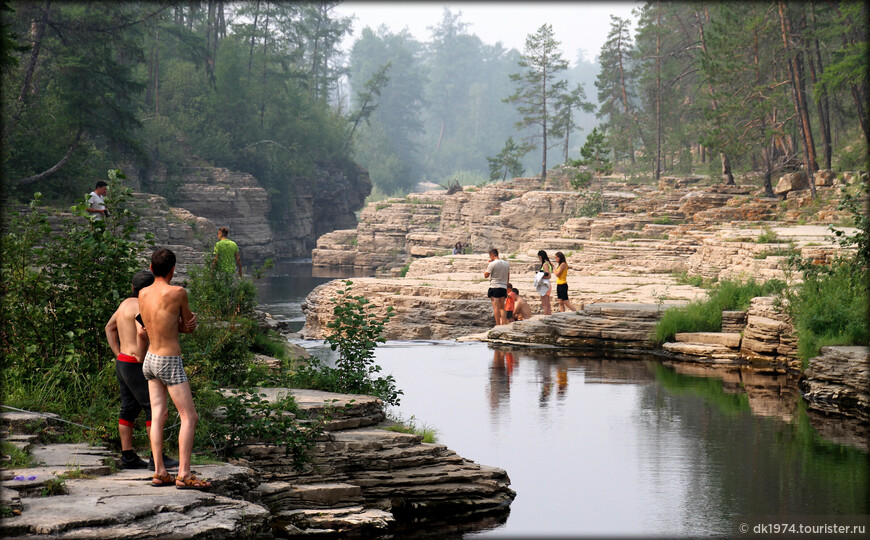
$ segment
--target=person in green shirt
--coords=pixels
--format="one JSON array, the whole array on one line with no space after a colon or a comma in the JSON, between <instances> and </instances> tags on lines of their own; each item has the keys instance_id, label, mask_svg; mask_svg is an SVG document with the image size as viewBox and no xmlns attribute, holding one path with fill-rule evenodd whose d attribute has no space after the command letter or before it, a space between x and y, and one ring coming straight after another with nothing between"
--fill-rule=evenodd
<instances>
[{"instance_id":1,"label":"person in green shirt","mask_svg":"<svg viewBox=\"0 0 870 540\"><path fill-rule=\"evenodd\" d=\"M212 265L219 270L229 273L233 273L234 261L237 268L239 277L242 277L242 267L239 249L237 245L234 241L228 239L229 232L227 227L220 227L218 231L218 237L219 239L214 248L214 257Z\"/></svg>"}]
</instances>

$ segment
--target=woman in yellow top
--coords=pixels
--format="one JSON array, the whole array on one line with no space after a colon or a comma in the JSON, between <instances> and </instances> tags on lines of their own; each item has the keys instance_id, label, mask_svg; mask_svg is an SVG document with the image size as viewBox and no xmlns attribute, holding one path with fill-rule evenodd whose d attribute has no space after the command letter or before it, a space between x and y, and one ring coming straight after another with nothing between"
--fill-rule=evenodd
<instances>
[{"instance_id":1,"label":"woman in yellow top","mask_svg":"<svg viewBox=\"0 0 870 540\"><path fill-rule=\"evenodd\" d=\"M556 277L557 288L557 298L559 302L560 310L562 312L566 311L566 307L573 311L578 311L571 303L568 298L567 272L569 267L567 264L565 256L562 252L556 252L557 266L554 273Z\"/></svg>"}]
</instances>

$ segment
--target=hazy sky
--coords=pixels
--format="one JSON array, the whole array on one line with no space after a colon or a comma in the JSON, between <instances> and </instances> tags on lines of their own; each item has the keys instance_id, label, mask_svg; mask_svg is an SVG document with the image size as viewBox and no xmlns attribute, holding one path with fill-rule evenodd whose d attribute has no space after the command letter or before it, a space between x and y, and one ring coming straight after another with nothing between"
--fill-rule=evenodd
<instances>
[{"instance_id":1,"label":"hazy sky","mask_svg":"<svg viewBox=\"0 0 870 540\"><path fill-rule=\"evenodd\" d=\"M454 15L461 11L460 20L469 24L467 32L478 36L484 43L493 44L500 40L506 48L515 48L522 53L527 35L535 32L542 24L552 24L556 39L561 42L563 57L573 64L582 48L585 59L589 60L598 55L610 28L610 14L633 20L630 11L641 3L635 2L589 2L585 1L541 2L376 2L361 0L346 0L334 10L342 16L357 15L353 26L354 36L345 40L344 47L348 52L353 41L367 25L376 30L382 23L395 33L406 27L418 41L429 41L431 34L427 27L436 26L442 19L443 9L446 5Z\"/></svg>"}]
</instances>

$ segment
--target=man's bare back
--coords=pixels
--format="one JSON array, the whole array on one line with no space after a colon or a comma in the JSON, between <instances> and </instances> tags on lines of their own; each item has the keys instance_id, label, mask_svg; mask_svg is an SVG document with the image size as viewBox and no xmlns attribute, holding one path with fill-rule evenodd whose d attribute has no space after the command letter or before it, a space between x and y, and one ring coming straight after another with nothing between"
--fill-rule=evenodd
<instances>
[{"instance_id":1,"label":"man's bare back","mask_svg":"<svg viewBox=\"0 0 870 540\"><path fill-rule=\"evenodd\" d=\"M132 297L124 300L106 325L106 333L109 344L116 357L120 354L136 357L137 361L142 362L147 348L147 342L139 342L138 327L135 317L140 314L138 298Z\"/></svg>"},{"instance_id":2,"label":"man's bare back","mask_svg":"<svg viewBox=\"0 0 870 540\"><path fill-rule=\"evenodd\" d=\"M162 356L179 356L181 352L178 336L178 332L191 332L196 325L196 318L189 308L188 296L184 288L171 285L164 279L158 277L153 285L141 291L139 298L139 308L150 343L148 350L152 354Z\"/></svg>"},{"instance_id":3,"label":"man's bare back","mask_svg":"<svg viewBox=\"0 0 870 540\"><path fill-rule=\"evenodd\" d=\"M518 296L515 301L515 305L514 312L516 320L528 320L531 316L531 310L529 305L525 300Z\"/></svg>"}]
</instances>

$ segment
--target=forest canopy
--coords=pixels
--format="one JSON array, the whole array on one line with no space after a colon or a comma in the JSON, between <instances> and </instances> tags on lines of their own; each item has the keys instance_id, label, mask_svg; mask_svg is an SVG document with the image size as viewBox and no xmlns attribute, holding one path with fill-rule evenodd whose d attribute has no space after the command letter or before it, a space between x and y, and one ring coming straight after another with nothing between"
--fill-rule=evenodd
<instances>
[{"instance_id":1,"label":"forest canopy","mask_svg":"<svg viewBox=\"0 0 870 540\"><path fill-rule=\"evenodd\" d=\"M768 188L774 175L791 169L864 168L867 154L867 8L864 2L647 2L638 6L631 21L612 16L609 36L593 62L564 57L558 37L547 24L528 36L523 52L486 43L469 31L460 13L445 7L440 21L433 21L428 42L383 27L362 29L349 51L340 47L355 22L336 13L336 3L254 2L6 2L2 4L3 170L7 195L23 201L39 190L47 200L64 202L81 197L106 170L124 162L146 171L161 167L170 175L202 162L253 174L273 197L293 197L297 183L320 161L357 162L369 171L379 194L406 194L420 182L476 184L517 174L537 175L576 158L595 125L611 151L614 172L654 179L663 174L714 174L728 182L744 171L760 172ZM550 55L546 74L536 71L536 46Z\"/></svg>"}]
</instances>

